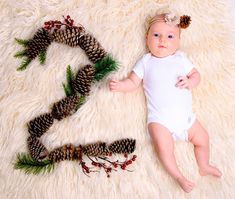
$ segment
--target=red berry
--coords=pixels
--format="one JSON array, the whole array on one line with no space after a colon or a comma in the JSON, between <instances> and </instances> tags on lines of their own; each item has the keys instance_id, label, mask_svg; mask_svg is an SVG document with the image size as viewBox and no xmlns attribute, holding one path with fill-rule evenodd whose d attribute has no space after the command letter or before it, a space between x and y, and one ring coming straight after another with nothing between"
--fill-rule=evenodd
<instances>
[{"instance_id":1,"label":"red berry","mask_svg":"<svg viewBox=\"0 0 235 199\"><path fill-rule=\"evenodd\" d=\"M126 163L126 165L128 165L132 163L132 160L128 160Z\"/></svg>"},{"instance_id":2,"label":"red berry","mask_svg":"<svg viewBox=\"0 0 235 199\"><path fill-rule=\"evenodd\" d=\"M127 158L128 156L128 154L124 154L124 157Z\"/></svg>"}]
</instances>

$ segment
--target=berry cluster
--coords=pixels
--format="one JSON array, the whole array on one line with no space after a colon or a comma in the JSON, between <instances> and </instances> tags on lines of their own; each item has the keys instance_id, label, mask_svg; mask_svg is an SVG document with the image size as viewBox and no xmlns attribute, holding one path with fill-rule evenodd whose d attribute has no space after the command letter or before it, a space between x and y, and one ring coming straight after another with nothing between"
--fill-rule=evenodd
<instances>
[{"instance_id":1,"label":"berry cluster","mask_svg":"<svg viewBox=\"0 0 235 199\"><path fill-rule=\"evenodd\" d=\"M75 26L74 25L74 20L72 19L71 18L68 14L66 18L63 15L63 20L64 18L63 22L62 22L58 20L51 20L44 23L44 28L49 31L54 32L55 30L55 32L60 29L61 29L62 25L63 27L64 25L65 29L72 27L82 28L82 26L79 27Z\"/></svg>"},{"instance_id":2,"label":"berry cluster","mask_svg":"<svg viewBox=\"0 0 235 199\"><path fill-rule=\"evenodd\" d=\"M123 170L125 170L131 172L131 171L126 169L127 166L131 164L136 160L137 156L135 155L133 155L129 160L128 158L128 154L125 154L124 157L126 158L124 162L121 162L117 160L116 161L112 161L110 160L106 157L98 157L94 158L97 160L94 160L90 157L88 155L88 157L91 161L92 166L93 166L99 169L99 170L103 168L106 173L108 178L110 177L110 173L113 171L117 171L118 166L119 167ZM80 163L82 167L83 172L87 175L92 172L98 172L98 170L93 170L93 168L92 167L88 167L84 161L81 161ZM112 156L112 154L107 155L110 156ZM103 161L99 162L99 159ZM108 162L108 164L106 163L104 162Z\"/></svg>"}]
</instances>

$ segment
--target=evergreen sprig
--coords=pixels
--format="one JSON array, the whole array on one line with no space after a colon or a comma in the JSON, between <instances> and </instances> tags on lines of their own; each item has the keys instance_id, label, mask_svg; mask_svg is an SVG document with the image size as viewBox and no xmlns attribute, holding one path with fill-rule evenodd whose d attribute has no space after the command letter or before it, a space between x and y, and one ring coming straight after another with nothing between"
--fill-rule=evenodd
<instances>
[{"instance_id":1,"label":"evergreen sprig","mask_svg":"<svg viewBox=\"0 0 235 199\"><path fill-rule=\"evenodd\" d=\"M63 82L63 87L66 94L66 96L70 96L74 94L76 92L73 90L72 83L73 79L74 81L75 76L72 70L70 65L68 65L66 71L66 78L67 82L65 85Z\"/></svg>"},{"instance_id":2,"label":"evergreen sprig","mask_svg":"<svg viewBox=\"0 0 235 199\"><path fill-rule=\"evenodd\" d=\"M23 59L23 60L21 64L17 69L17 71L21 71L25 70L32 60L28 58L27 58Z\"/></svg>"},{"instance_id":3,"label":"evergreen sprig","mask_svg":"<svg viewBox=\"0 0 235 199\"><path fill-rule=\"evenodd\" d=\"M26 52L28 51L24 50L22 51L17 52L14 56L16 58L23 58L21 57L26 56Z\"/></svg>"},{"instance_id":4,"label":"evergreen sprig","mask_svg":"<svg viewBox=\"0 0 235 199\"><path fill-rule=\"evenodd\" d=\"M85 96L81 96L79 101L75 109L76 111L84 104L86 99Z\"/></svg>"},{"instance_id":5,"label":"evergreen sprig","mask_svg":"<svg viewBox=\"0 0 235 199\"><path fill-rule=\"evenodd\" d=\"M15 40L18 44L24 46L25 48L28 44L30 40L26 40L15 38Z\"/></svg>"},{"instance_id":6,"label":"evergreen sprig","mask_svg":"<svg viewBox=\"0 0 235 199\"><path fill-rule=\"evenodd\" d=\"M31 173L36 175L40 173L44 173L46 172L48 173L54 170L54 164L53 162L49 160L45 160L40 162L35 160L28 154L24 153L21 153L17 155L17 160L15 164L14 163L14 168L17 169L24 170L27 174Z\"/></svg>"},{"instance_id":7,"label":"evergreen sprig","mask_svg":"<svg viewBox=\"0 0 235 199\"><path fill-rule=\"evenodd\" d=\"M109 73L118 69L118 64L116 60L110 55L107 56L95 63L94 68L95 66L96 72L94 79L95 77L95 80L99 81L100 80L104 77Z\"/></svg>"},{"instance_id":8,"label":"evergreen sprig","mask_svg":"<svg viewBox=\"0 0 235 199\"><path fill-rule=\"evenodd\" d=\"M45 51L41 51L39 54L39 60L40 64L44 64L46 59L46 49Z\"/></svg>"}]
</instances>

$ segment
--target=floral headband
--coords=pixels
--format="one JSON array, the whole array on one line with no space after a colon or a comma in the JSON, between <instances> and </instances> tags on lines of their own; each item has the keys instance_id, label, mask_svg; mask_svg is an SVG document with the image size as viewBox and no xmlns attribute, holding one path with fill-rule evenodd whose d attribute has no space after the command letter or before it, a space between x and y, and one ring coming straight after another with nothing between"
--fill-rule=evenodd
<instances>
[{"instance_id":1,"label":"floral headband","mask_svg":"<svg viewBox=\"0 0 235 199\"><path fill-rule=\"evenodd\" d=\"M167 24L171 26L176 26L176 25L181 28L184 29L185 29L189 26L191 21L191 17L186 15L180 16L177 15L177 14L170 12L168 13L156 15L154 18L153 17L149 24L149 28L154 22L159 21L160 22L164 21Z\"/></svg>"}]
</instances>

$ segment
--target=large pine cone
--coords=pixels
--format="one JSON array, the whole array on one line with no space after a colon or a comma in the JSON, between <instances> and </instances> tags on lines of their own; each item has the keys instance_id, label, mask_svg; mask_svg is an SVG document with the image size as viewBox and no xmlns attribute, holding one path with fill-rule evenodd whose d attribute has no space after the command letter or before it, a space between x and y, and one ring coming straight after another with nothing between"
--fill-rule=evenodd
<instances>
[{"instance_id":1,"label":"large pine cone","mask_svg":"<svg viewBox=\"0 0 235 199\"><path fill-rule=\"evenodd\" d=\"M51 44L52 40L51 36L48 31L43 28L42 28L38 30L33 37L29 42L27 45L26 54L27 57L32 60L33 59L42 51L46 51L47 47Z\"/></svg>"},{"instance_id":2,"label":"large pine cone","mask_svg":"<svg viewBox=\"0 0 235 199\"><path fill-rule=\"evenodd\" d=\"M85 155L90 156L101 156L106 155L109 151L107 146L105 142L96 142L98 143L88 144L84 146L82 146L82 150Z\"/></svg>"},{"instance_id":3,"label":"large pine cone","mask_svg":"<svg viewBox=\"0 0 235 199\"><path fill-rule=\"evenodd\" d=\"M95 63L100 60L104 58L107 54L107 53L101 45L91 34L87 33L85 35L80 38L79 38L78 42L79 46L83 49L91 62Z\"/></svg>"},{"instance_id":4,"label":"large pine cone","mask_svg":"<svg viewBox=\"0 0 235 199\"><path fill-rule=\"evenodd\" d=\"M54 162L59 162L65 160L81 160L82 158L82 151L81 146L76 147L71 144L68 144L61 147L57 148L50 152L48 156L49 160L50 160Z\"/></svg>"},{"instance_id":5,"label":"large pine cone","mask_svg":"<svg viewBox=\"0 0 235 199\"><path fill-rule=\"evenodd\" d=\"M53 105L51 115L52 113L52 117L58 120L60 120L72 114L76 107L79 101L80 97L77 95L74 95L67 97L57 102Z\"/></svg>"},{"instance_id":6,"label":"large pine cone","mask_svg":"<svg viewBox=\"0 0 235 199\"><path fill-rule=\"evenodd\" d=\"M51 114L49 113L45 113L47 114L43 114L37 117L32 120L27 124L28 126L28 131L31 135L36 137L40 137L52 126L53 122L53 118Z\"/></svg>"},{"instance_id":7,"label":"large pine cone","mask_svg":"<svg viewBox=\"0 0 235 199\"><path fill-rule=\"evenodd\" d=\"M41 160L45 158L47 156L48 152L46 148L44 146L39 140L39 139L33 136L29 136L31 137L28 137L27 142L29 152L32 158L36 160Z\"/></svg>"},{"instance_id":8,"label":"large pine cone","mask_svg":"<svg viewBox=\"0 0 235 199\"><path fill-rule=\"evenodd\" d=\"M85 67L79 70L74 81L73 80L72 85L74 90L82 95L89 95L90 90L92 81L94 77L95 73L95 68L90 65L86 65Z\"/></svg>"},{"instance_id":9,"label":"large pine cone","mask_svg":"<svg viewBox=\"0 0 235 199\"><path fill-rule=\"evenodd\" d=\"M108 146L108 149L111 151L109 152L122 154L127 153L133 153L135 149L136 145L136 140L132 139L130 139L126 138L128 139L123 139L115 141Z\"/></svg>"},{"instance_id":10,"label":"large pine cone","mask_svg":"<svg viewBox=\"0 0 235 199\"><path fill-rule=\"evenodd\" d=\"M81 36L84 35L84 29L81 27L71 27L63 30L59 30L55 32L52 34L53 40L54 41L59 43L63 43L72 47L74 47L78 46L78 41Z\"/></svg>"}]
</instances>

